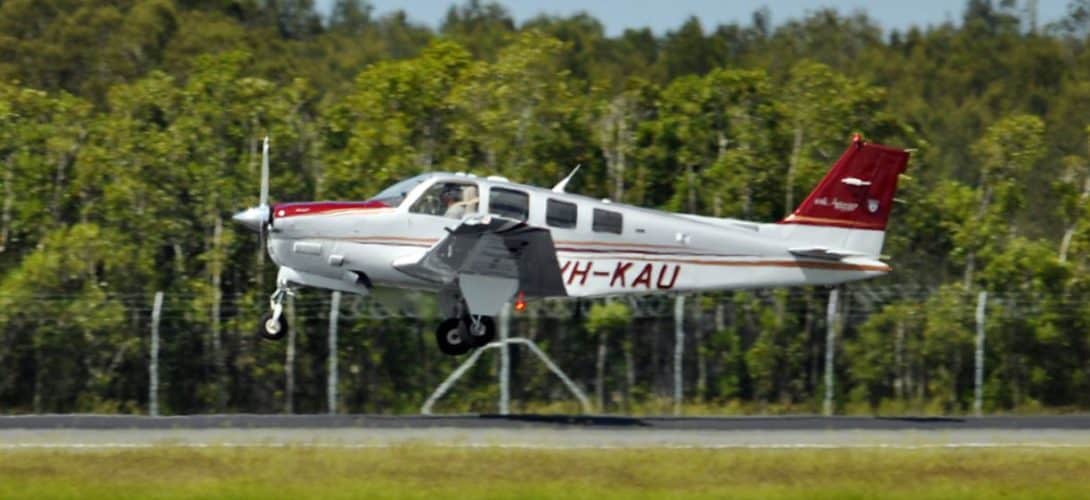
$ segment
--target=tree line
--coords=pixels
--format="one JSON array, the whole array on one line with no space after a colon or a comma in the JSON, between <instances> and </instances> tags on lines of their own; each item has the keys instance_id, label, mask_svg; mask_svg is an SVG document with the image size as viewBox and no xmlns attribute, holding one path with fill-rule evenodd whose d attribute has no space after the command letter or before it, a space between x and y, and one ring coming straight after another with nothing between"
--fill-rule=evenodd
<instances>
[{"instance_id":1,"label":"tree line","mask_svg":"<svg viewBox=\"0 0 1090 500\"><path fill-rule=\"evenodd\" d=\"M296 411L322 411L328 294L306 290L294 301L292 317L300 334L289 367L282 346L259 342L252 334L276 275L254 236L229 222L231 213L256 204L261 137L272 136L273 200L364 199L397 180L431 170L463 171L549 186L578 164L584 167L568 190L636 205L714 216L776 221L797 205L857 132L869 140L914 150L885 244L893 274L855 288L869 302L847 317L838 368L842 411L966 412L972 396L973 312L978 291L989 292L985 410L1090 407L1090 216L1086 207L1090 189L1090 2L1075 0L1061 20L1040 27L1027 3L969 0L959 21L887 32L865 14L821 10L774 25L768 9L757 10L749 23L706 26L696 17L660 36L643 27L607 37L600 21L586 14L537 17L518 24L502 5L473 0L452 6L438 30L415 24L401 11L379 16L365 0L340 0L325 17L307 0L0 0L0 412L143 412L147 403L147 336L153 292L164 290L163 412L278 411L287 397ZM714 293L688 301L687 399L712 410L812 411L820 398L825 289ZM621 302L567 305L566 315L521 315L514 329L538 341L611 411L637 411L668 395L672 322L666 314L639 320L640 312ZM423 313L415 318L356 318L342 324L342 398L347 411L392 412L413 410L453 365L429 345L434 319ZM528 407L546 407L562 397L544 369L516 360L517 398ZM487 411L496 391L488 381L496 366L482 365L449 405Z\"/></svg>"}]
</instances>

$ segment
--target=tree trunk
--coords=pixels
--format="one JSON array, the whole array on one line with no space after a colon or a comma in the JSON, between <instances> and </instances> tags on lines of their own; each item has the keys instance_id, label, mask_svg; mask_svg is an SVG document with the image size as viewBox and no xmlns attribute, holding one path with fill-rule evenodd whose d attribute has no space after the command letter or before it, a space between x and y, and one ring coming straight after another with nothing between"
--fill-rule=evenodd
<instances>
[{"instance_id":1,"label":"tree trunk","mask_svg":"<svg viewBox=\"0 0 1090 500\"><path fill-rule=\"evenodd\" d=\"M623 202L625 188L624 183L624 178L626 167L626 157L624 148L619 146L617 153L617 162L614 177L614 200L618 202ZM622 134L624 130L624 123L622 120Z\"/></svg>"},{"instance_id":2,"label":"tree trunk","mask_svg":"<svg viewBox=\"0 0 1090 500\"><path fill-rule=\"evenodd\" d=\"M976 264L976 248L971 248L967 256L965 272L963 278L963 285L967 290L971 288L972 282L974 276ZM989 207L992 194L991 188L986 184L984 184L981 200L975 223L980 223L983 218L986 214ZM986 183L986 177L981 183Z\"/></svg>"},{"instance_id":3,"label":"tree trunk","mask_svg":"<svg viewBox=\"0 0 1090 500\"><path fill-rule=\"evenodd\" d=\"M691 164L686 166L686 172L688 188L687 203L688 213L696 214L696 181L694 168Z\"/></svg>"},{"instance_id":4,"label":"tree trunk","mask_svg":"<svg viewBox=\"0 0 1090 500\"><path fill-rule=\"evenodd\" d=\"M1076 229L1076 225L1074 222L1066 228L1059 250L1059 262L1065 262L1066 260L1072 238ZM1084 182L1084 189L1080 195L1079 202L1080 206L1084 205L1089 197L1090 199L1090 175L1088 175Z\"/></svg>"},{"instance_id":5,"label":"tree trunk","mask_svg":"<svg viewBox=\"0 0 1090 500\"><path fill-rule=\"evenodd\" d=\"M800 125L796 125L794 129L794 133L791 157L786 175L785 196L785 203L784 208L786 216L791 214L795 207L793 193L793 189L798 166L800 160L803 141L803 131Z\"/></svg>"},{"instance_id":6,"label":"tree trunk","mask_svg":"<svg viewBox=\"0 0 1090 500\"><path fill-rule=\"evenodd\" d=\"M895 398L901 402L904 398L904 341L905 333L903 320L899 320L896 325L895 335L894 358L894 390Z\"/></svg>"},{"instance_id":7,"label":"tree trunk","mask_svg":"<svg viewBox=\"0 0 1090 500\"><path fill-rule=\"evenodd\" d=\"M629 109L628 100L623 94L614 98L609 104L607 113L598 123L599 134L598 136L602 152L605 159L612 186L612 199L619 202L623 201L627 151L631 140L628 127L628 121Z\"/></svg>"},{"instance_id":8,"label":"tree trunk","mask_svg":"<svg viewBox=\"0 0 1090 500\"><path fill-rule=\"evenodd\" d=\"M623 345L623 352L625 367L625 380L623 398L624 412L628 413L632 411L633 402L632 395L635 384L635 366L634 355L635 329L630 325L627 334L628 338Z\"/></svg>"},{"instance_id":9,"label":"tree trunk","mask_svg":"<svg viewBox=\"0 0 1090 500\"><path fill-rule=\"evenodd\" d=\"M213 362L213 380L215 396L215 411L224 411L226 404L225 362L221 334L221 317L223 258L221 249L222 241L222 217L217 214L213 232L213 241L211 279L212 283L211 322L211 338Z\"/></svg>"},{"instance_id":10,"label":"tree trunk","mask_svg":"<svg viewBox=\"0 0 1090 500\"><path fill-rule=\"evenodd\" d=\"M285 378L284 413L290 414L294 413L295 370L294 372L295 357L297 321L296 321L294 297L289 294L286 299L286 307L284 312L287 316L289 328L288 327L287 344L285 351L285 364L284 368Z\"/></svg>"},{"instance_id":11,"label":"tree trunk","mask_svg":"<svg viewBox=\"0 0 1090 500\"><path fill-rule=\"evenodd\" d=\"M12 188L13 174L11 157L9 157L6 163L6 168L4 174L4 198L2 210L2 215L0 215L0 253L4 252L10 237L10 233L12 214L12 209L15 196Z\"/></svg>"},{"instance_id":12,"label":"tree trunk","mask_svg":"<svg viewBox=\"0 0 1090 500\"><path fill-rule=\"evenodd\" d=\"M605 412L605 390L604 386L605 380L605 366L607 354L607 335L605 331L601 331L598 336L598 340L596 364L596 394L597 404L599 412Z\"/></svg>"},{"instance_id":13,"label":"tree trunk","mask_svg":"<svg viewBox=\"0 0 1090 500\"><path fill-rule=\"evenodd\" d=\"M683 387L683 359L685 339L684 325L685 299L684 295L678 294L675 298L674 320L675 324L675 335L673 365L672 373L673 377L674 416L680 416L682 412L682 406L684 398Z\"/></svg>"},{"instance_id":14,"label":"tree trunk","mask_svg":"<svg viewBox=\"0 0 1090 500\"><path fill-rule=\"evenodd\" d=\"M42 346L35 344L34 351L35 379L32 404L34 414L40 414L44 412L43 399L43 388L46 372L43 366Z\"/></svg>"},{"instance_id":15,"label":"tree trunk","mask_svg":"<svg viewBox=\"0 0 1090 500\"><path fill-rule=\"evenodd\" d=\"M695 352L697 359L697 375L695 400L702 403L706 400L706 392L707 370L705 340L705 328L706 324L702 306L694 307L693 329L694 333L693 341Z\"/></svg>"}]
</instances>

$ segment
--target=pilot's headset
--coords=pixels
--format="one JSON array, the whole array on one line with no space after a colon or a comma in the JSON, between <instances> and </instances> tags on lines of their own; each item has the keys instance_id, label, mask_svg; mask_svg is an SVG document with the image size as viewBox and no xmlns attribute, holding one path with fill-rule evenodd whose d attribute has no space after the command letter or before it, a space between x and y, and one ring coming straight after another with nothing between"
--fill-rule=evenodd
<instances>
[{"instance_id":1,"label":"pilot's headset","mask_svg":"<svg viewBox=\"0 0 1090 500\"><path fill-rule=\"evenodd\" d=\"M461 201L461 190L460 186L453 184L447 184L440 194L440 201L445 206Z\"/></svg>"}]
</instances>

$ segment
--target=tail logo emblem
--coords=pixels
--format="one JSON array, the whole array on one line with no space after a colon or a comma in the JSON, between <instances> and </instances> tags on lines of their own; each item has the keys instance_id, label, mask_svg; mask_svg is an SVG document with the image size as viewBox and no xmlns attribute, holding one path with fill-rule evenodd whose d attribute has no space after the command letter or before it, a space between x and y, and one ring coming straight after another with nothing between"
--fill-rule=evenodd
<instances>
[{"instance_id":1,"label":"tail logo emblem","mask_svg":"<svg viewBox=\"0 0 1090 500\"><path fill-rule=\"evenodd\" d=\"M868 199L868 203L867 207L870 212L873 213L877 212L879 208L879 200L875 199Z\"/></svg>"}]
</instances>

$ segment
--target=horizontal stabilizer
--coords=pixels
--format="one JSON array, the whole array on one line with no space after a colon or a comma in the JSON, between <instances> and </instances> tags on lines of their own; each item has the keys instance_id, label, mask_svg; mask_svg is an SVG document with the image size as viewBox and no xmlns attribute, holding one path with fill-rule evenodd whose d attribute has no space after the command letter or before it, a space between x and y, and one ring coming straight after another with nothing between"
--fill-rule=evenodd
<instances>
[{"instance_id":1,"label":"horizontal stabilizer","mask_svg":"<svg viewBox=\"0 0 1090 500\"><path fill-rule=\"evenodd\" d=\"M797 256L833 260L842 260L846 258L864 256L865 254L858 252L820 247L802 247L789 249L790 253Z\"/></svg>"}]
</instances>

